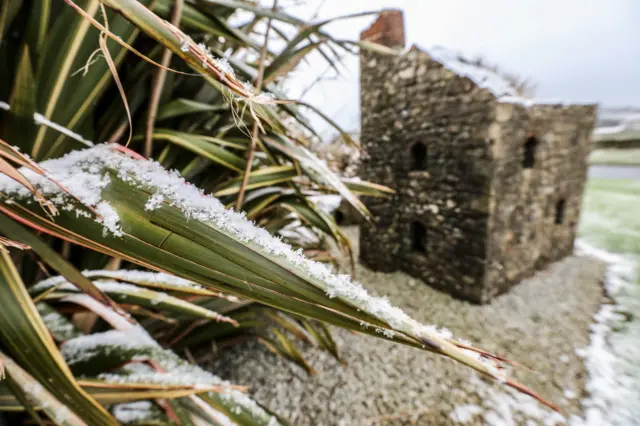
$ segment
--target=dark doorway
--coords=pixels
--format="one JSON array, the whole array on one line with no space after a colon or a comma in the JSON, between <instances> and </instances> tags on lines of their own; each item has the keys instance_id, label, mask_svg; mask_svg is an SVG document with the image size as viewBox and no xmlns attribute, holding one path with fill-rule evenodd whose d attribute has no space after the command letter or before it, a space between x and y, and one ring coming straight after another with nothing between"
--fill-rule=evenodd
<instances>
[{"instance_id":1,"label":"dark doorway","mask_svg":"<svg viewBox=\"0 0 640 426\"><path fill-rule=\"evenodd\" d=\"M421 222L415 221L411 223L411 227L410 231L411 233L412 251L419 253L426 254L427 250L427 246L426 245L427 241L426 228Z\"/></svg>"},{"instance_id":2,"label":"dark doorway","mask_svg":"<svg viewBox=\"0 0 640 426\"><path fill-rule=\"evenodd\" d=\"M412 144L410 151L411 157L411 170L416 171L427 170L427 148L425 144L420 142Z\"/></svg>"},{"instance_id":3,"label":"dark doorway","mask_svg":"<svg viewBox=\"0 0 640 426\"><path fill-rule=\"evenodd\" d=\"M339 210L336 210L334 213L334 219L337 225L343 225L345 221L345 216L343 212Z\"/></svg>"},{"instance_id":4,"label":"dark doorway","mask_svg":"<svg viewBox=\"0 0 640 426\"><path fill-rule=\"evenodd\" d=\"M536 161L536 149L538 144L538 140L534 137L529 137L525 143L524 148L524 156L522 164L523 168L534 168Z\"/></svg>"},{"instance_id":5,"label":"dark doorway","mask_svg":"<svg viewBox=\"0 0 640 426\"><path fill-rule=\"evenodd\" d=\"M558 224L564 224L565 208L566 203L564 199L560 199L556 204L555 215L555 223Z\"/></svg>"}]
</instances>

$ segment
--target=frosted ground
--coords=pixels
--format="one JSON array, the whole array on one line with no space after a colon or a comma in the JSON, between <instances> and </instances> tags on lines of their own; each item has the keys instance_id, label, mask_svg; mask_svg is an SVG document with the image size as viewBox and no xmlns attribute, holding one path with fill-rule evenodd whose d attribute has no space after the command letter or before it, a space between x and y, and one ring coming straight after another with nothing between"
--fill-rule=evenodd
<instances>
[{"instance_id":1,"label":"frosted ground","mask_svg":"<svg viewBox=\"0 0 640 426\"><path fill-rule=\"evenodd\" d=\"M479 376L438 357L430 357L408 348L338 330L335 335L348 364L345 368L322 352L307 347L304 354L320 374L310 378L297 367L256 346L231 351L222 361L223 375L235 382L257 384L252 390L256 398L300 425L431 425L454 424L508 426L515 425L627 426L637 424L640 395L640 354L633 344L640 341L638 322L626 312L638 312L639 288L633 277L640 252L640 217L635 209L640 205L640 182L592 180L588 188L577 256L566 259L521 284L489 305L480 307L457 301L402 273L382 274L358 267L358 278L374 291L385 294L420 320L438 320L458 333L489 349L505 354L531 368L513 370L517 377L556 402L571 415L568 422L528 398L485 381ZM600 280L606 268L608 295L604 295ZM347 231L357 242L357 230L352 228Z\"/></svg>"},{"instance_id":2,"label":"frosted ground","mask_svg":"<svg viewBox=\"0 0 640 426\"><path fill-rule=\"evenodd\" d=\"M640 257L640 180L590 179L586 193L579 231L583 242L601 249L597 251L591 250L592 254L610 263L607 278L609 296L615 301L615 305L603 305L598 317L605 320L593 326L595 332L603 332L606 337L601 343L603 351L597 351L598 356L591 359L593 365L586 364L593 379L589 390L592 394L591 402L596 401L596 409L592 410L591 424L614 425L618 426L640 424L640 346L640 280L638 274ZM606 418L600 418L598 412L606 414Z\"/></svg>"}]
</instances>

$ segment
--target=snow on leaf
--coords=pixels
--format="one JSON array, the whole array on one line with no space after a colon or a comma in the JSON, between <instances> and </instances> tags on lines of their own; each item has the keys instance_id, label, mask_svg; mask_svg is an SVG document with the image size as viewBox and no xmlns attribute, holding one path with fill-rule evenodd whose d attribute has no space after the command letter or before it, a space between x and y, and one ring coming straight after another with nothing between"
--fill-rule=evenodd
<instances>
[{"instance_id":1,"label":"snow on leaf","mask_svg":"<svg viewBox=\"0 0 640 426\"><path fill-rule=\"evenodd\" d=\"M336 274L325 264L307 259L300 250L296 250L247 219L245 214L229 210L215 197L204 194L202 190L186 182L177 171L168 171L155 161L139 159L126 154L116 145L102 144L86 150L72 152L61 158L44 162L40 165L50 172L80 200L91 207L97 207L104 216L101 221L107 232L117 236L121 233L117 211L102 200L102 190L110 183L108 173L112 173L131 186L148 192L156 199L162 198L164 202L180 210L187 220L197 220L266 256L272 261L290 270L295 270L298 275L325 292L331 298L336 297L390 325L386 330L380 330L388 337L392 337L393 329L419 338L433 347L449 351L448 354L476 366L479 360L453 348L446 346L451 333L433 327L420 324L386 299L372 296L358 282L353 282L349 276ZM47 179L26 170L24 175L56 204L66 205L73 200ZM12 197L30 200L33 195L23 187L0 175L0 191ZM488 360L486 371L498 379L505 377Z\"/></svg>"}]
</instances>

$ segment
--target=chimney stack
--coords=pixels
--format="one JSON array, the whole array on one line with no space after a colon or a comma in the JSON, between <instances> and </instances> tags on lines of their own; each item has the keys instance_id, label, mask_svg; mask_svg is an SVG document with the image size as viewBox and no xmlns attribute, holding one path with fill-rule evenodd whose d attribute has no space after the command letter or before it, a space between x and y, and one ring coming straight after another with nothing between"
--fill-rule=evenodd
<instances>
[{"instance_id":1,"label":"chimney stack","mask_svg":"<svg viewBox=\"0 0 640 426\"><path fill-rule=\"evenodd\" d=\"M399 9L389 9L383 11L375 22L367 29L362 32L360 36L360 40L380 44L390 48L399 48L401 49L405 47L405 41L404 18L403 11Z\"/></svg>"}]
</instances>

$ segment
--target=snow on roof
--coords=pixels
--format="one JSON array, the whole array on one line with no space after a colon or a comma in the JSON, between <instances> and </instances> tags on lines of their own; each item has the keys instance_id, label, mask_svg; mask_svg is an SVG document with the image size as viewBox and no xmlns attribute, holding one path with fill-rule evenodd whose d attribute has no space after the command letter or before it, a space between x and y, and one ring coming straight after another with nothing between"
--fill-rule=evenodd
<instances>
[{"instance_id":1,"label":"snow on roof","mask_svg":"<svg viewBox=\"0 0 640 426\"><path fill-rule=\"evenodd\" d=\"M496 98L500 103L511 103L520 104L528 108L534 105L592 105L596 102L570 102L554 99L536 99L524 97L520 94L512 82L503 75L490 67L484 66L466 58L460 53L442 46L434 46L430 48L417 47L427 54L434 60L453 72L460 76L467 77L471 80L478 86L489 90Z\"/></svg>"},{"instance_id":2,"label":"snow on roof","mask_svg":"<svg viewBox=\"0 0 640 426\"><path fill-rule=\"evenodd\" d=\"M518 96L517 90L509 80L497 72L486 67L480 66L465 58L459 53L441 46L435 46L427 49L423 49L430 57L458 75L467 77L479 86L487 89L497 98L508 96Z\"/></svg>"}]
</instances>

